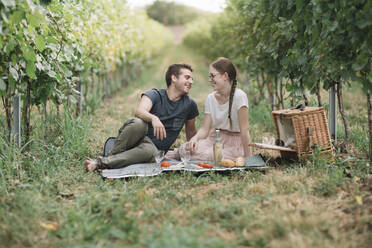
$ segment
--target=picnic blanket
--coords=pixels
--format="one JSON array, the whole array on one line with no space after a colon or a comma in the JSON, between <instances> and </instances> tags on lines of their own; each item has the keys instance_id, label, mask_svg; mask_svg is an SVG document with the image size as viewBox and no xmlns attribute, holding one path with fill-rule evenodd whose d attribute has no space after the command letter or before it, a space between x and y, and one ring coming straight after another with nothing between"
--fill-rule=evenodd
<instances>
[{"instance_id":1,"label":"picnic blanket","mask_svg":"<svg viewBox=\"0 0 372 248\"><path fill-rule=\"evenodd\" d=\"M164 172L179 171L187 171L199 173L210 171L214 171L218 172L225 171L245 170L249 169L258 170L264 170L268 168L266 164L261 155L256 155L245 158L245 166L241 167L230 167L232 168L214 166L213 168L204 168L197 165L200 162L205 162L210 163L210 161L189 161L189 163L185 165L181 161L175 160L169 160L170 164L170 167L162 167L154 163L142 163L130 165L126 167L118 169L108 169L102 170L101 174L103 178L119 178L138 177L142 177L155 176L160 174Z\"/></svg>"}]
</instances>

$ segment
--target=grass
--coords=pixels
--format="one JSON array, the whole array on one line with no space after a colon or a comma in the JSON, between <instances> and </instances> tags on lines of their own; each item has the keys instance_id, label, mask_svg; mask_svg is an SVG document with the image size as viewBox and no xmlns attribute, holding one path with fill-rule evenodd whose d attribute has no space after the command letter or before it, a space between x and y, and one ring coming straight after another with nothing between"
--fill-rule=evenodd
<instances>
[{"instance_id":1,"label":"grass","mask_svg":"<svg viewBox=\"0 0 372 248\"><path fill-rule=\"evenodd\" d=\"M190 95L196 100L202 117L204 99L211 89L207 83L207 64L203 59L182 46L172 47L160 57L134 82L107 101L103 103L94 116L85 116L75 119L66 113L59 119L51 114L45 123L35 122L34 135L31 140L29 150L21 152L0 139L0 247L368 247L371 242L371 208L367 201L371 194L371 187L365 184L371 168L363 156L338 156L332 165L315 152L312 159L289 164L279 164L265 173L254 171L194 174L186 172L166 173L153 177L108 181L103 179L97 174L86 174L82 165L87 156L94 157L101 154L104 141L108 136L115 136L122 123L133 114L141 92L149 88L165 86L164 71L170 63L184 61L192 64L195 69L195 81ZM259 142L263 135L273 135L270 111L265 103L261 102L258 106L251 105L250 117L251 125L251 136ZM362 133L355 122L352 126L352 133L358 138ZM185 140L184 131L177 143Z\"/></svg>"}]
</instances>

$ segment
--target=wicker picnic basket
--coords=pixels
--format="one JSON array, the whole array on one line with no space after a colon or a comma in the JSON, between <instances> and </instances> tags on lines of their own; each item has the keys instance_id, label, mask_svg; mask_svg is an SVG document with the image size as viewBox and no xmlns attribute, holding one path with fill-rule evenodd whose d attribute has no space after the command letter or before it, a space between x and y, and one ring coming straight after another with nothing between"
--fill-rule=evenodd
<instances>
[{"instance_id":1,"label":"wicker picnic basket","mask_svg":"<svg viewBox=\"0 0 372 248\"><path fill-rule=\"evenodd\" d=\"M283 157L298 157L311 155L315 149L318 149L329 158L332 158L333 152L325 111L323 107L307 107L300 109L288 109L273 111L272 114L274 125L277 136L277 145L268 145L257 143L252 144L252 146L260 148L278 150L280 151Z\"/></svg>"}]
</instances>

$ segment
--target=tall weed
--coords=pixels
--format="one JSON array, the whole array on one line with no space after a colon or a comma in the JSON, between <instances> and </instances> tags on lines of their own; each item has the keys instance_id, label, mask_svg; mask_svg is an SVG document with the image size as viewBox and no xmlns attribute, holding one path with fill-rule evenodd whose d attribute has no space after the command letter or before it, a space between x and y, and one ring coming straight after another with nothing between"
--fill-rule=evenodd
<instances>
[{"instance_id":1,"label":"tall weed","mask_svg":"<svg viewBox=\"0 0 372 248\"><path fill-rule=\"evenodd\" d=\"M86 142L86 136L89 129L90 121L86 119L74 118L66 111L60 120L54 115L48 115L45 121L41 120L34 121L34 131L29 146L27 150L18 149L14 144L8 142L4 134L0 138L0 162L1 170L0 174L2 187L1 188L1 194L7 194L10 188L12 188L17 184L44 181L44 178L52 175L56 168L63 166L69 166L81 160L81 158L86 157L89 152L88 144Z\"/></svg>"},{"instance_id":2,"label":"tall weed","mask_svg":"<svg viewBox=\"0 0 372 248\"><path fill-rule=\"evenodd\" d=\"M330 196L336 193L336 189L342 185L344 181L345 177L344 170L340 164L335 163L331 163L327 154L323 153L320 149L316 149L313 153L311 159L310 166L308 163L309 169L309 175L317 177L317 182L314 187L316 194L324 196Z\"/></svg>"}]
</instances>

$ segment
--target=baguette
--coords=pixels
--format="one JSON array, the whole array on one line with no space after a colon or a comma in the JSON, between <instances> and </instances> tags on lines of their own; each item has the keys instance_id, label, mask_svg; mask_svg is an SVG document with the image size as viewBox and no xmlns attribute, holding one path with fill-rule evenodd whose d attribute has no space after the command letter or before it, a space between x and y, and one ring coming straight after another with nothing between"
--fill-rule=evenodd
<instances>
[{"instance_id":1,"label":"baguette","mask_svg":"<svg viewBox=\"0 0 372 248\"><path fill-rule=\"evenodd\" d=\"M235 161L235 166L241 167L245 166L245 159L242 157L238 157Z\"/></svg>"},{"instance_id":2,"label":"baguette","mask_svg":"<svg viewBox=\"0 0 372 248\"><path fill-rule=\"evenodd\" d=\"M229 159L225 159L221 160L221 166L228 167L233 167L235 166L235 162Z\"/></svg>"}]
</instances>

